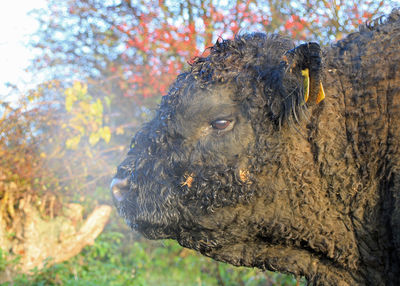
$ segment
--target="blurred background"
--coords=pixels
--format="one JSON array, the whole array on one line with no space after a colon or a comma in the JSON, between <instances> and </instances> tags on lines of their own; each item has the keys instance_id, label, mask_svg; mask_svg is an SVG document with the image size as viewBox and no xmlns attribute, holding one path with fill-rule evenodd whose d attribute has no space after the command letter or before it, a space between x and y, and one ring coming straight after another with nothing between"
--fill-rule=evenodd
<instances>
[{"instance_id":1,"label":"blurred background","mask_svg":"<svg viewBox=\"0 0 400 286\"><path fill-rule=\"evenodd\" d=\"M287 35L298 41L316 41L323 45L327 45L358 29L360 24L389 12L400 2L385 0L311 0L225 1L212 0L160 1L146 0L25 0L4 2L0 14L0 275L1 285L294 285L305 284L305 280L299 277L253 269L239 268L216 262L181 247L173 241L149 241L130 231L112 208L108 187L117 166L127 152L131 138L140 124L150 119L162 96L167 93L168 87L179 73L189 68L192 59L203 54L205 50L219 39L231 38L238 33L260 31Z\"/></svg>"}]
</instances>

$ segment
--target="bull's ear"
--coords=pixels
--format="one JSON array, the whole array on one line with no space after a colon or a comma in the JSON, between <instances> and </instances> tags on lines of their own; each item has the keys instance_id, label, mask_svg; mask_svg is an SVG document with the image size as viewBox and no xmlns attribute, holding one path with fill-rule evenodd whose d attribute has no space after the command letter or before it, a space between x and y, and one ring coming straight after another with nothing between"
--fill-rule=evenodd
<instances>
[{"instance_id":1,"label":"bull's ear","mask_svg":"<svg viewBox=\"0 0 400 286\"><path fill-rule=\"evenodd\" d=\"M319 44L312 42L302 44L293 49L286 52L283 58L283 62L285 65L286 72L295 73L301 73L303 78L304 94L304 101L309 104L320 103L325 97L325 95L321 79L322 75L322 69L321 50Z\"/></svg>"}]
</instances>

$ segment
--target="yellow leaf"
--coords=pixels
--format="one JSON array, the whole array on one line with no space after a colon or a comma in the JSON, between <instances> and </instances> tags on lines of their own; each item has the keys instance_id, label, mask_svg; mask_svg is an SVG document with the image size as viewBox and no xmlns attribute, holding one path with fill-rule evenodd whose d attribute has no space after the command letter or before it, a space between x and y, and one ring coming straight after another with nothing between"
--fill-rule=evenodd
<instances>
[{"instance_id":1,"label":"yellow leaf","mask_svg":"<svg viewBox=\"0 0 400 286\"><path fill-rule=\"evenodd\" d=\"M74 93L72 89L71 88L67 88L69 89L66 89L64 93L65 93L65 107L68 112L71 112L74 103L77 99L77 98Z\"/></svg>"},{"instance_id":2,"label":"yellow leaf","mask_svg":"<svg viewBox=\"0 0 400 286\"><path fill-rule=\"evenodd\" d=\"M84 100L87 96L87 86L86 84L82 85L81 82L77 81L75 81L73 87L77 95L80 100Z\"/></svg>"},{"instance_id":3,"label":"yellow leaf","mask_svg":"<svg viewBox=\"0 0 400 286\"><path fill-rule=\"evenodd\" d=\"M78 146L80 141L81 137L82 136L79 135L75 136L71 138L70 138L66 141L66 145L67 149L71 149L73 150L77 149Z\"/></svg>"},{"instance_id":4,"label":"yellow leaf","mask_svg":"<svg viewBox=\"0 0 400 286\"><path fill-rule=\"evenodd\" d=\"M108 126L104 126L106 127L101 128L99 132L101 137L106 143L110 143L109 142L111 138L111 132L109 127Z\"/></svg>"},{"instance_id":5,"label":"yellow leaf","mask_svg":"<svg viewBox=\"0 0 400 286\"><path fill-rule=\"evenodd\" d=\"M97 101L91 104L90 107L90 113L95 116L101 118L103 111L103 106L101 101L99 100L101 99L97 99Z\"/></svg>"},{"instance_id":6,"label":"yellow leaf","mask_svg":"<svg viewBox=\"0 0 400 286\"><path fill-rule=\"evenodd\" d=\"M93 146L94 145L100 140L100 136L98 132L94 132L96 133L91 133L89 137L89 144Z\"/></svg>"}]
</instances>

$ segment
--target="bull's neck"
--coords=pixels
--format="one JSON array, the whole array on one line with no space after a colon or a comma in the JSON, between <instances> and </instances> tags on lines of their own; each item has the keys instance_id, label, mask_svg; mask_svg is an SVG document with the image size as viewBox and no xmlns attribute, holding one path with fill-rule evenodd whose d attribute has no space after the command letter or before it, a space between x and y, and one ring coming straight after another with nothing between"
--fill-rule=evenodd
<instances>
[{"instance_id":1,"label":"bull's neck","mask_svg":"<svg viewBox=\"0 0 400 286\"><path fill-rule=\"evenodd\" d=\"M314 161L318 168L321 189L329 200L328 205L332 205L329 215L337 216L337 225L344 224L346 228L342 230L346 233L338 244L338 253L351 253L350 264L340 260L338 266L351 275L358 284L375 285L399 285L399 259L394 248L392 240L392 232L387 202L391 200L391 196L388 192L388 182L382 179L387 178L388 168L384 159L386 155L388 130L383 126L377 128L376 124L386 124L387 114L373 110L369 114L365 114L364 110L371 109L370 105L374 98L363 98L356 101L351 97L349 90L344 90L346 78L340 78L332 70L326 78L331 89L326 91L327 97L322 106L314 108L308 127L309 141L314 157Z\"/></svg>"}]
</instances>

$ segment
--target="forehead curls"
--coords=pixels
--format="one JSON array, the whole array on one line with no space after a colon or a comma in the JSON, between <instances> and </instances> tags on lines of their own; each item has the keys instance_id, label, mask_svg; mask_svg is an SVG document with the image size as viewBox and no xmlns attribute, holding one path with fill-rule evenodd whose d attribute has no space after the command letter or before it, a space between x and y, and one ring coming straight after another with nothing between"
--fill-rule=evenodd
<instances>
[{"instance_id":1,"label":"forehead curls","mask_svg":"<svg viewBox=\"0 0 400 286\"><path fill-rule=\"evenodd\" d=\"M263 74L266 69L279 65L283 54L295 46L291 39L275 34L267 35L260 33L238 35L232 40L221 40L216 42L215 45L209 48L209 55L205 57L198 57L193 60L191 64L191 69L189 73L202 88L210 84L227 82L233 80L243 79L243 76L249 79L259 79Z\"/></svg>"}]
</instances>

